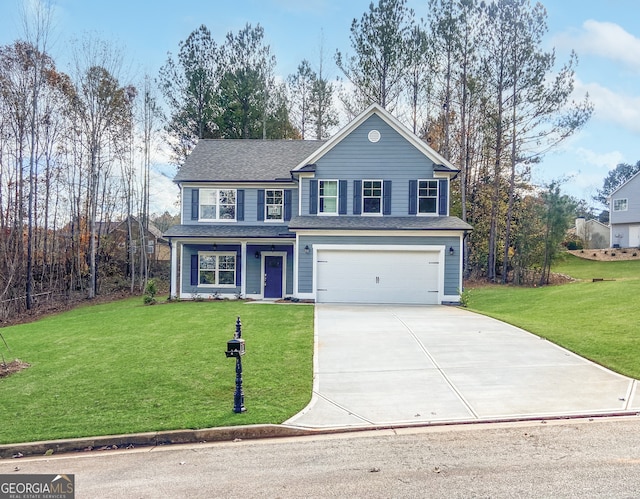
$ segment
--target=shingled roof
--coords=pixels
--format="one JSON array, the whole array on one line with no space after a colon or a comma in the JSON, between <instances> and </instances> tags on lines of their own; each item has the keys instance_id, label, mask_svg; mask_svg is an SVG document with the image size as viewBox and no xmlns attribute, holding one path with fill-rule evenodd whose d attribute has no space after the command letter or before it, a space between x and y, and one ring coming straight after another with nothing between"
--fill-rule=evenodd
<instances>
[{"instance_id":1,"label":"shingled roof","mask_svg":"<svg viewBox=\"0 0 640 499\"><path fill-rule=\"evenodd\" d=\"M326 142L321 140L262 140L248 139L244 140L222 139L201 139L178 172L174 179L175 182L201 181L246 182L254 182L290 179L290 172Z\"/></svg>"},{"instance_id":2,"label":"shingled roof","mask_svg":"<svg viewBox=\"0 0 640 499\"><path fill-rule=\"evenodd\" d=\"M326 216L322 217L314 216L296 216L289 222L289 228L294 231L299 230L401 230L457 230L470 231L473 227L458 218L449 216L427 217L390 217L386 216L380 217L352 216Z\"/></svg>"}]
</instances>

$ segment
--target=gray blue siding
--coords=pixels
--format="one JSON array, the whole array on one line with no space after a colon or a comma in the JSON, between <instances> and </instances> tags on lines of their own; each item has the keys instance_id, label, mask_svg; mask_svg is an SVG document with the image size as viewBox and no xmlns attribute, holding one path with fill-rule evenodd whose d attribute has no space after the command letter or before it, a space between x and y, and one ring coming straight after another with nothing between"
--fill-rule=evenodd
<instances>
[{"instance_id":1,"label":"gray blue siding","mask_svg":"<svg viewBox=\"0 0 640 499\"><path fill-rule=\"evenodd\" d=\"M347 180L347 215L353 215L354 180L388 180L392 181L391 216L407 216L409 212L409 180L432 179L434 174L434 164L396 131L375 114L360 126L317 161L315 179ZM301 187L302 195L301 211L303 215L309 215L309 178L303 178ZM381 139L374 144L368 140L368 133L374 129L380 131Z\"/></svg>"}]
</instances>

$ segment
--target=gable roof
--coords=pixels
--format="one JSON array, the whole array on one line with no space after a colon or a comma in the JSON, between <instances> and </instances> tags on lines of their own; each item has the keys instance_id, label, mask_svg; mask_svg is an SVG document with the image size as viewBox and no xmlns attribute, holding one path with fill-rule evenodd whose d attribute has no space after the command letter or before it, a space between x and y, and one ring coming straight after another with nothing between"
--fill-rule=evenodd
<instances>
[{"instance_id":1,"label":"gable roof","mask_svg":"<svg viewBox=\"0 0 640 499\"><path fill-rule=\"evenodd\" d=\"M433 162L435 166L435 171L453 173L458 173L459 171L456 167L433 149L387 111L379 105L374 103L352 121L335 135L314 151L306 158L297 165L294 171L300 171L307 165L316 163L320 158L334 147L363 123L374 114L380 117L385 123L391 127L423 154Z\"/></svg>"},{"instance_id":2,"label":"gable roof","mask_svg":"<svg viewBox=\"0 0 640 499\"><path fill-rule=\"evenodd\" d=\"M291 179L290 171L312 153L323 145L327 141L317 140L269 140L247 139L200 139L195 147L175 176L174 182L203 181L227 181L231 182L244 181L259 182Z\"/></svg>"}]
</instances>

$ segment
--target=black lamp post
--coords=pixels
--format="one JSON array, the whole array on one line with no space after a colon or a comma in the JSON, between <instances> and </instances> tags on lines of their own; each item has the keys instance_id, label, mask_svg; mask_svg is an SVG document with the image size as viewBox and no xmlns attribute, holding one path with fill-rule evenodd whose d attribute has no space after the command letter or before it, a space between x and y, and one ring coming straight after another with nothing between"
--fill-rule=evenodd
<instances>
[{"instance_id":1,"label":"black lamp post","mask_svg":"<svg viewBox=\"0 0 640 499\"><path fill-rule=\"evenodd\" d=\"M236 322L236 328L234 338L227 342L227 350L225 353L227 358L236 358L236 385L234 397L234 404L233 413L241 413L246 411L244 404L244 395L242 385L242 367L241 358L245 353L245 344L244 339L241 338L241 321L239 316Z\"/></svg>"}]
</instances>

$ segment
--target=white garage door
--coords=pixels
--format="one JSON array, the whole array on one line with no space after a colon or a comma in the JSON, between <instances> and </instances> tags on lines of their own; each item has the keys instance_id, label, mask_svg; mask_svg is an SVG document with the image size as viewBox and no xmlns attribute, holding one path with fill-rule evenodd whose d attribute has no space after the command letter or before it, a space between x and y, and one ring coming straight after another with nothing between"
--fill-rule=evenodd
<instances>
[{"instance_id":1,"label":"white garage door","mask_svg":"<svg viewBox=\"0 0 640 499\"><path fill-rule=\"evenodd\" d=\"M381 250L370 248L362 250L340 250L326 249L318 250L317 257L316 301L320 303L358 303L439 304L439 260L437 251L413 251Z\"/></svg>"}]
</instances>

